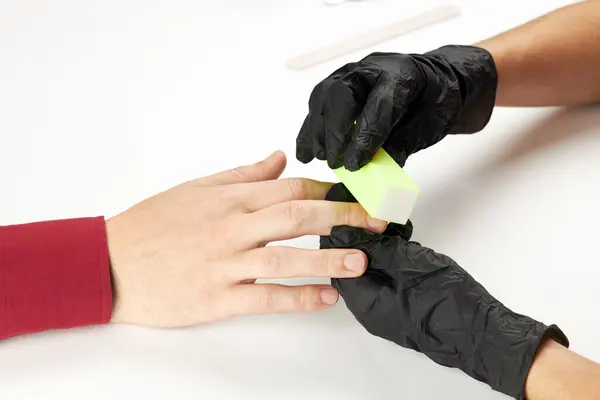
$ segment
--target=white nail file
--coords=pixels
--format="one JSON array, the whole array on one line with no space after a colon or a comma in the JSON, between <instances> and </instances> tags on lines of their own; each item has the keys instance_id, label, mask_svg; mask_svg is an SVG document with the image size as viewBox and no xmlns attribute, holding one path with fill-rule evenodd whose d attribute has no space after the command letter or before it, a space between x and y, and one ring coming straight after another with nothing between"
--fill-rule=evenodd
<instances>
[{"instance_id":1,"label":"white nail file","mask_svg":"<svg viewBox=\"0 0 600 400\"><path fill-rule=\"evenodd\" d=\"M427 11L407 19L405 19L341 41L291 59L286 64L287 67L294 70L301 70L324 62L360 49L374 45L410 32L441 22L457 17L460 13L460 8L455 6L440 6Z\"/></svg>"}]
</instances>

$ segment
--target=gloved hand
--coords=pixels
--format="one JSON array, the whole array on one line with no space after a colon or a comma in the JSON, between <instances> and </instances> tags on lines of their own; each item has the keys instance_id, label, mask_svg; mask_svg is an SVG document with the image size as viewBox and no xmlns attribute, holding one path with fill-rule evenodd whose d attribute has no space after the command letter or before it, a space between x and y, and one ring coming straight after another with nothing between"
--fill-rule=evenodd
<instances>
[{"instance_id":1,"label":"gloved hand","mask_svg":"<svg viewBox=\"0 0 600 400\"><path fill-rule=\"evenodd\" d=\"M370 260L365 274L359 278L345 279L332 279L333 286L337 289L356 318L370 333L394 342L401 346L421 352L437 363L445 366L458 368L474 378L490 385L493 389L519 399L523 399L525 381L537 350L545 339L551 338L568 347L568 340L558 327L545 325L529 317L512 312L489 293L452 259L410 240L412 225L402 226L391 224L383 234L376 234L366 230L343 226L334 228L329 236L321 236L321 248L357 248L365 252ZM327 198L333 201L356 201L342 184L336 184L329 192Z\"/></svg>"},{"instance_id":2,"label":"gloved hand","mask_svg":"<svg viewBox=\"0 0 600 400\"><path fill-rule=\"evenodd\" d=\"M489 120L494 106L497 83L497 71L492 57L486 50L470 46L446 46L422 55L416 54L374 53L358 62L349 64L337 70L314 88L309 101L309 112L297 138L297 159L306 164L314 158L327 161L330 168L345 167L353 172L368 163L381 145L402 167L409 155L432 145L451 133L474 133L483 129Z\"/></svg>"}]
</instances>

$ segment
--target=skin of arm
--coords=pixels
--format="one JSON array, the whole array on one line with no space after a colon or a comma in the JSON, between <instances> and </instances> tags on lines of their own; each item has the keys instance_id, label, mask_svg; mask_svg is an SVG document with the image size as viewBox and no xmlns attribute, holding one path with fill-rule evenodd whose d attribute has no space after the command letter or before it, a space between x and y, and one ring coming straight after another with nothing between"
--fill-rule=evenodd
<instances>
[{"instance_id":1,"label":"skin of arm","mask_svg":"<svg viewBox=\"0 0 600 400\"><path fill-rule=\"evenodd\" d=\"M600 101L600 17L600 0L588 0L564 7L544 15L534 20L476 44L490 52L494 58L498 72L497 106L561 106L585 104ZM529 372L526 384L526 397L530 400L551 400L600 399L600 365L583 357L549 339L540 349Z\"/></svg>"},{"instance_id":2,"label":"skin of arm","mask_svg":"<svg viewBox=\"0 0 600 400\"><path fill-rule=\"evenodd\" d=\"M498 72L497 106L545 106L576 105L600 101L600 4L599 0L588 0L558 9L520 26L476 44L490 52L494 58ZM549 339L540 349L529 372L526 384L526 397L530 400L551 400L600 399L600 365L583 357Z\"/></svg>"},{"instance_id":3,"label":"skin of arm","mask_svg":"<svg viewBox=\"0 0 600 400\"><path fill-rule=\"evenodd\" d=\"M496 101L496 106L561 106L585 104L600 101L600 0L587 0L558 9L529 22L476 44L490 52L495 60L498 72L498 87Z\"/></svg>"},{"instance_id":4,"label":"skin of arm","mask_svg":"<svg viewBox=\"0 0 600 400\"><path fill-rule=\"evenodd\" d=\"M582 399L595 400L600 399L600 365L583 357L552 340L548 340L540 349L529 372L525 389L527 400L569 400Z\"/></svg>"}]
</instances>

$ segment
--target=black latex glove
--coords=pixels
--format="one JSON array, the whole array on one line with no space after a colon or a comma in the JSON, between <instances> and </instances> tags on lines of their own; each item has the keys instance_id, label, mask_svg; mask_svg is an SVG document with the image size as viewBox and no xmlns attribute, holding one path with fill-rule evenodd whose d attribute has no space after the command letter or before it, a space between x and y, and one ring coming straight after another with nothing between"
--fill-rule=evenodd
<instances>
[{"instance_id":1,"label":"black latex glove","mask_svg":"<svg viewBox=\"0 0 600 400\"><path fill-rule=\"evenodd\" d=\"M336 71L315 87L309 99L309 112L297 138L297 159L305 164L314 159L327 160L329 167L337 168L343 165L350 170L356 170L370 161L377 150L382 146L402 167L409 155L432 145L451 133L473 133L483 129L489 120L494 106L497 82L497 73L492 56L485 50L470 46L446 46L424 54L374 53L358 62L348 64Z\"/></svg>"},{"instance_id":2,"label":"black latex glove","mask_svg":"<svg viewBox=\"0 0 600 400\"><path fill-rule=\"evenodd\" d=\"M490 385L493 389L519 399L523 399L525 381L536 351L546 338L551 338L568 347L568 340L558 327L545 325L529 317L512 312L489 293L452 259L410 240L413 225L403 226L391 224L383 235L352 227L335 227L330 236L321 238L321 248L359 248L367 254L370 264L362 277L350 279L332 279L333 286L338 290L356 319L372 334L394 342L401 346L421 352L437 363L445 366L458 368L474 378ZM336 184L329 192L327 200L353 202L354 198L342 184Z\"/></svg>"}]
</instances>

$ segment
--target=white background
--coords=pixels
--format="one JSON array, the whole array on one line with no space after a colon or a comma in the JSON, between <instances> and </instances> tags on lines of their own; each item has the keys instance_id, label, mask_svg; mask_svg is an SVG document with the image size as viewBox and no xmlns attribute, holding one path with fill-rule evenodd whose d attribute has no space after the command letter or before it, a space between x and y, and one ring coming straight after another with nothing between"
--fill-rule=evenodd
<instances>
[{"instance_id":1,"label":"white background","mask_svg":"<svg viewBox=\"0 0 600 400\"><path fill-rule=\"evenodd\" d=\"M569 2L563 1L454 1L463 8L461 17L299 73L285 69L286 60L304 51L425 10L438 1L373 0L328 8L319 0L160 0L1 0L0 9L0 225L75 216L112 215L146 197L188 179L258 160L279 148L287 152L290 162L285 175L331 180L335 178L322 162L303 166L294 160L295 138L307 108L307 99L314 85L339 66L374 51L422 52L447 43L469 44L502 31ZM597 345L600 265L597 227L600 223L600 108L574 110L533 109L497 109L487 129L474 136L449 137L436 146L409 159L406 169L424 191L414 215L415 239L455 258L507 306L548 323L558 323L570 337L573 349L600 362L600 349ZM503 399L458 371L441 368L420 355L366 334L341 302L333 310L309 315L252 317L184 330L165 331L131 327L96 327L22 337L0 343L0 399L306 399ZM301 247L318 247L317 237L294 241Z\"/></svg>"}]
</instances>

